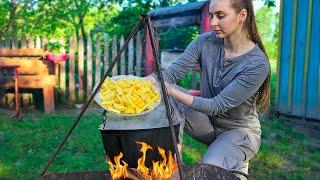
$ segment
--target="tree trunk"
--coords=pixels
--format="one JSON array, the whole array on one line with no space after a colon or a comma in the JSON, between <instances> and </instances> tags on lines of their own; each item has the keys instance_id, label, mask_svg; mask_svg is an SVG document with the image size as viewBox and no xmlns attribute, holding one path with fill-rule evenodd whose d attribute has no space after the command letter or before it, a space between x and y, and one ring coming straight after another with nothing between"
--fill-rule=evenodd
<instances>
[{"instance_id":1,"label":"tree trunk","mask_svg":"<svg viewBox=\"0 0 320 180\"><path fill-rule=\"evenodd\" d=\"M84 44L86 48L87 43L86 32L85 31L83 19L84 19L84 15L82 18L81 16L79 23L81 27L82 39L83 37Z\"/></svg>"},{"instance_id":2,"label":"tree trunk","mask_svg":"<svg viewBox=\"0 0 320 180\"><path fill-rule=\"evenodd\" d=\"M16 0L12 0L10 4L9 20L6 28L6 32L10 32L9 33L14 30L15 26L15 19L17 7Z\"/></svg>"}]
</instances>

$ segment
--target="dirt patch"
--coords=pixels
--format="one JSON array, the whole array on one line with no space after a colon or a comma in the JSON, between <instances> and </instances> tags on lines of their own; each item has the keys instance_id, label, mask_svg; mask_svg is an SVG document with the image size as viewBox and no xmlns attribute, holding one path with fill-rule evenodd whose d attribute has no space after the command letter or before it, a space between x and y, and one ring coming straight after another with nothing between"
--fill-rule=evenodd
<instances>
[{"instance_id":1,"label":"dirt patch","mask_svg":"<svg viewBox=\"0 0 320 180\"><path fill-rule=\"evenodd\" d=\"M298 132L314 138L320 137L320 122L310 121L302 119L293 118L285 117L281 117L288 122L293 125L293 130L296 132Z\"/></svg>"}]
</instances>

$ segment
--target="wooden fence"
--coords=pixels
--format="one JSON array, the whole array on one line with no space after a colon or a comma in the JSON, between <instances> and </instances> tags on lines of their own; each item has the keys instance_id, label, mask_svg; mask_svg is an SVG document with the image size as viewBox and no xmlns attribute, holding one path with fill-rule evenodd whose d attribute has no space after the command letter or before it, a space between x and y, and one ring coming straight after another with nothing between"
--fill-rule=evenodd
<instances>
[{"instance_id":1,"label":"wooden fence","mask_svg":"<svg viewBox=\"0 0 320 180\"><path fill-rule=\"evenodd\" d=\"M124 36L118 37L107 34L97 34L89 37L86 43L81 39L77 40L73 37L66 39L51 38L51 39L31 36L27 37L23 36L18 40L16 35L11 36L7 35L3 36L0 35L0 48L8 48L12 49L23 48L45 48L48 43L56 42L62 46L60 53L66 53L69 55L69 59L65 62L59 64L57 90L57 98L68 104L80 103L84 101L92 92L94 85L99 82L119 50L125 42ZM139 33L129 42L129 46L121 56L120 60L112 70L112 75L129 74L140 76L144 74L143 41L143 37L141 32L137 32Z\"/></svg>"}]
</instances>

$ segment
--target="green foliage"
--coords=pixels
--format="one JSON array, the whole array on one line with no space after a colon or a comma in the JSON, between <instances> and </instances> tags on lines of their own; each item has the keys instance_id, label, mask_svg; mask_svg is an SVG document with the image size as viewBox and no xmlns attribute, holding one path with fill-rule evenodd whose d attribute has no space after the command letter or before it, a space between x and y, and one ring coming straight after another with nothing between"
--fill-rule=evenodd
<instances>
[{"instance_id":1,"label":"green foliage","mask_svg":"<svg viewBox=\"0 0 320 180\"><path fill-rule=\"evenodd\" d=\"M278 43L278 36L279 30L278 26L279 20L279 14L275 12L276 11L272 8L268 8L270 7L262 6L256 13L256 20L259 33L261 37L267 53L270 59L275 59L277 58L278 48L277 49Z\"/></svg>"},{"instance_id":2,"label":"green foliage","mask_svg":"<svg viewBox=\"0 0 320 180\"><path fill-rule=\"evenodd\" d=\"M199 27L193 26L191 27L177 27L179 28L172 27L168 29L164 29L158 30L158 33L156 34L160 35L160 49L185 49L191 41L198 37L199 33Z\"/></svg>"}]
</instances>

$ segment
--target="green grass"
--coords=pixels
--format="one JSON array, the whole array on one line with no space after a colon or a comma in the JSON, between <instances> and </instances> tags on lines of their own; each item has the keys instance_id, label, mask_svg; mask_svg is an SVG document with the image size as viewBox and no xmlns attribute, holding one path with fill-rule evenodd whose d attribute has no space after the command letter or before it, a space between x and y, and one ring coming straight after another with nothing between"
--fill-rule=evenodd
<instances>
[{"instance_id":1,"label":"green grass","mask_svg":"<svg viewBox=\"0 0 320 180\"><path fill-rule=\"evenodd\" d=\"M58 115L46 116L39 113L33 113L33 116L38 116L31 119L26 119L21 122L9 118L9 114L1 111L0 116L4 118L0 121L0 130L4 132L4 136L0 143L0 177L11 178L15 179L20 178L34 179L38 177L42 169L56 147L60 142L70 128L74 118L74 115ZM103 147L101 141L100 133L97 129L102 120L98 113L91 113L83 118L78 125L57 157L48 172L82 171L102 169L105 169ZM5 121L3 119L9 119Z\"/></svg>"},{"instance_id":2,"label":"green grass","mask_svg":"<svg viewBox=\"0 0 320 180\"><path fill-rule=\"evenodd\" d=\"M59 109L55 115L46 115L34 110L24 110L22 114L26 117L21 123L9 117L12 111L0 110L0 131L4 133L4 137L0 138L0 179L36 179L45 165L54 150L70 128L75 117L79 112L79 110L69 108L65 110ZM292 125L281 119L269 119L267 120L261 120L262 130L262 142L260 150L255 158L250 161L250 166L249 171L251 179L320 179L320 146L319 139L314 138L294 131ZM105 163L103 147L99 130L97 129L102 120L100 113L91 109L81 120L57 157L49 169L49 173L56 173L80 171L88 171L103 170L107 168ZM186 135L184 137L183 156L184 162L188 164L198 162L208 148ZM271 85L273 95L275 90L275 73L276 61L271 61L272 72Z\"/></svg>"},{"instance_id":3,"label":"green grass","mask_svg":"<svg viewBox=\"0 0 320 180\"><path fill-rule=\"evenodd\" d=\"M0 141L0 178L17 179L21 178L26 179L34 179L38 177L42 169L54 150L71 126L74 118L78 111L72 109L70 113L60 112L55 115L47 116L35 111L25 116L33 116L20 122L9 118L9 113L4 111L0 111L0 130L4 133L4 137ZM261 120L262 126L262 144L259 152L256 157L250 161L249 173L253 179L264 179L267 177L273 179L320 179L319 173L320 162L319 141L315 139L293 131L292 125L280 119L275 119L271 120ZM59 172L58 173L66 172L103 170L107 168L104 159L104 152L100 134L97 128L102 120L99 112L90 111L79 123L63 148L49 169L49 173ZM189 164L199 161L206 150L206 146L195 141L185 134L184 138L183 157L185 163Z\"/></svg>"}]
</instances>

